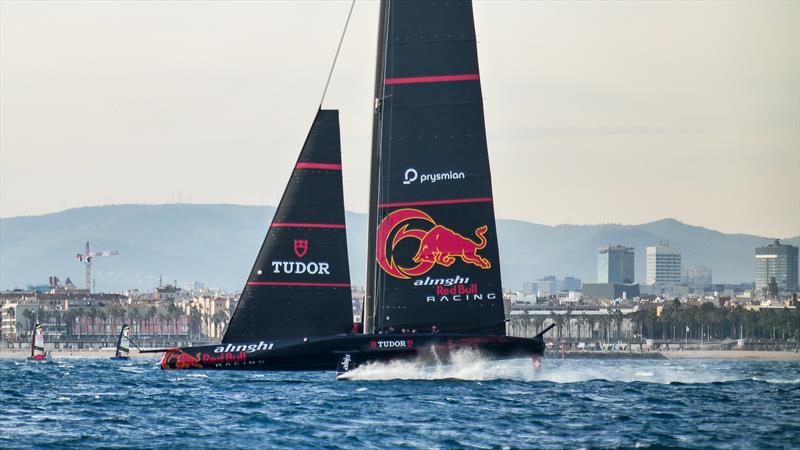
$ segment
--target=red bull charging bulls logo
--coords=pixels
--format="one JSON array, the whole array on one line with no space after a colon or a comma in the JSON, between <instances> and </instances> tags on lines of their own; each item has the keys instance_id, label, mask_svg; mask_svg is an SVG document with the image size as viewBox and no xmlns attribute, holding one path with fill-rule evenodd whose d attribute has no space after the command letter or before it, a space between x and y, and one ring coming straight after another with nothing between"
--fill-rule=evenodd
<instances>
[{"instance_id":1,"label":"red bull charging bulls logo","mask_svg":"<svg viewBox=\"0 0 800 450\"><path fill-rule=\"evenodd\" d=\"M474 232L477 242L439 224L426 213L415 209L401 209L388 214L381 222L377 231L377 243L376 258L379 265L385 272L396 278L407 279L425 274L438 264L448 268L459 259L466 263L485 269L491 268L491 262L477 253L488 245L484 234L488 231L488 226L484 225L477 228ZM399 265L391 254L400 242L409 238L419 240L419 247L409 266ZM412 221L422 221L432 225L429 229L409 228Z\"/></svg>"},{"instance_id":2,"label":"red bull charging bulls logo","mask_svg":"<svg viewBox=\"0 0 800 450\"><path fill-rule=\"evenodd\" d=\"M200 362L201 360L201 353L197 352L196 356L192 356L186 353L181 349L173 349L166 352L162 359L161 365L162 369L180 369L203 368Z\"/></svg>"}]
</instances>

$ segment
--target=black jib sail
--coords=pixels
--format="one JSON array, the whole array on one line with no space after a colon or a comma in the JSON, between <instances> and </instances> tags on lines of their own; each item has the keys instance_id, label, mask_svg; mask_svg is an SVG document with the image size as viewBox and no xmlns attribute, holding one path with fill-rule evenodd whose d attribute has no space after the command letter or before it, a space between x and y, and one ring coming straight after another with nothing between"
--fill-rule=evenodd
<instances>
[{"instance_id":1,"label":"black jib sail","mask_svg":"<svg viewBox=\"0 0 800 450\"><path fill-rule=\"evenodd\" d=\"M130 342L129 333L130 329L129 325L125 324L122 327L117 340L115 355L117 358L129 356Z\"/></svg>"},{"instance_id":2,"label":"black jib sail","mask_svg":"<svg viewBox=\"0 0 800 450\"><path fill-rule=\"evenodd\" d=\"M469 0L430 1L384 0L381 5L376 79L369 229L367 296L364 315L366 332L385 332L412 329L503 335L505 331L500 270L472 6Z\"/></svg>"},{"instance_id":3,"label":"black jib sail","mask_svg":"<svg viewBox=\"0 0 800 450\"><path fill-rule=\"evenodd\" d=\"M266 338L281 338L332 335L351 332L353 323L342 182L339 120L338 111L319 109L292 174L222 341L228 343L255 341Z\"/></svg>"}]
</instances>

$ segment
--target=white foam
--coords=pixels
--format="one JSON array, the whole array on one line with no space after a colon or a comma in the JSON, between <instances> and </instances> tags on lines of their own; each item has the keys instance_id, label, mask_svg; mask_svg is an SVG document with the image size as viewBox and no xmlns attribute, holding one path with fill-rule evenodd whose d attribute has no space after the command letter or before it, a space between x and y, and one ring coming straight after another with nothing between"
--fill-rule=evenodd
<instances>
[{"instance_id":1,"label":"white foam","mask_svg":"<svg viewBox=\"0 0 800 450\"><path fill-rule=\"evenodd\" d=\"M342 377L349 380L431 380L453 379L478 381L499 380L514 380L528 382L578 383L594 380L601 380L617 382L640 382L664 384L675 383L691 384L734 381L742 379L741 375L716 366L697 362L679 363L671 361L649 360L615 360L581 359L569 360L545 359L540 373L535 373L531 359L520 359L500 361L483 359L479 353L469 350L457 351L448 364L424 362L417 360L403 360L379 363L370 363L357 367Z\"/></svg>"},{"instance_id":2,"label":"white foam","mask_svg":"<svg viewBox=\"0 0 800 450\"><path fill-rule=\"evenodd\" d=\"M483 358L478 352L470 350L461 350L454 353L451 360L448 364L423 362L419 360L403 360L375 363L369 363L358 367L347 373L343 378L353 380L426 380L449 379L474 380L515 379L519 380L532 381L537 379L534 373L531 360L494 361Z\"/></svg>"}]
</instances>

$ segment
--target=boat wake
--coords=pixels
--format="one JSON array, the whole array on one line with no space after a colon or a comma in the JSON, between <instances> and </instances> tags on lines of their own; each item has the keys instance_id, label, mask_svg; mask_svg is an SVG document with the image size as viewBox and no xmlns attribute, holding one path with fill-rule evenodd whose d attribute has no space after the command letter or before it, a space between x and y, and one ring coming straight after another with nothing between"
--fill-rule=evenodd
<instances>
[{"instance_id":1,"label":"boat wake","mask_svg":"<svg viewBox=\"0 0 800 450\"><path fill-rule=\"evenodd\" d=\"M343 379L363 381L404 380L454 380L475 381L508 380L528 382L546 382L563 384L596 381L631 383L678 384L703 384L748 381L788 384L798 384L798 378L790 376L783 380L767 379L755 379L716 362L687 364L669 361L617 360L568 360L544 359L541 372L536 373L530 359L519 359L499 361L484 358L478 352L471 350L461 350L453 355L448 363L432 363L428 360L411 360L369 363L358 367L347 374Z\"/></svg>"},{"instance_id":2,"label":"boat wake","mask_svg":"<svg viewBox=\"0 0 800 450\"><path fill-rule=\"evenodd\" d=\"M534 373L532 360L526 359L499 361L486 359L478 352L474 350L464 349L455 352L447 363L433 363L429 360L416 359L369 363L359 366L348 373L343 379L367 381L392 380L471 380L478 381L502 379L507 379L527 381L535 381L540 378Z\"/></svg>"}]
</instances>

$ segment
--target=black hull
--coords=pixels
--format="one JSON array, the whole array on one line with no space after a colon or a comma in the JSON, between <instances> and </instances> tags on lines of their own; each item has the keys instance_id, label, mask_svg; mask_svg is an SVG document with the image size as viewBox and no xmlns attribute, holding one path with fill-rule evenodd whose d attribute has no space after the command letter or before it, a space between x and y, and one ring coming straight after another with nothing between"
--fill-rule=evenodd
<instances>
[{"instance_id":1,"label":"black hull","mask_svg":"<svg viewBox=\"0 0 800 450\"><path fill-rule=\"evenodd\" d=\"M454 352L462 350L472 350L480 353L484 359L509 359L527 357L535 358L544 356L544 342L541 336L532 339L506 336L435 333L431 334L357 334L298 339L266 340L255 343L243 343L170 349L166 352L161 363L162 369L261 370L278 371L334 371L344 356L349 355L354 364L416 358L447 362Z\"/></svg>"}]
</instances>

